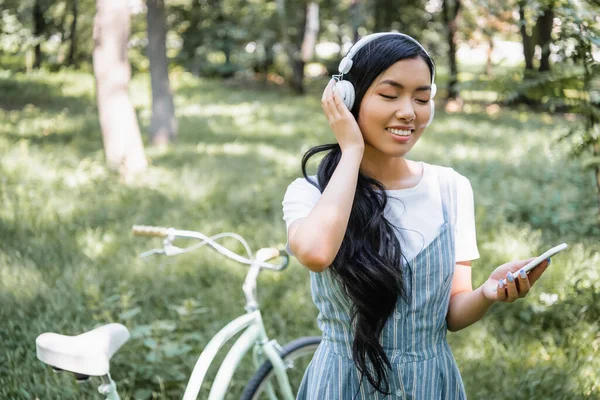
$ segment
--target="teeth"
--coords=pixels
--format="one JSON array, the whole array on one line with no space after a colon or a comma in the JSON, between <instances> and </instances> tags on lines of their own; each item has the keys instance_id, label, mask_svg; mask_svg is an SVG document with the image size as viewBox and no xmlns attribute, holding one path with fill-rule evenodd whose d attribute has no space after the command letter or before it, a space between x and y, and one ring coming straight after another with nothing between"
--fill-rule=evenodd
<instances>
[{"instance_id":1,"label":"teeth","mask_svg":"<svg viewBox=\"0 0 600 400\"><path fill-rule=\"evenodd\" d=\"M396 135L404 136L408 136L411 134L411 130L399 130L390 128L386 128L388 131Z\"/></svg>"}]
</instances>

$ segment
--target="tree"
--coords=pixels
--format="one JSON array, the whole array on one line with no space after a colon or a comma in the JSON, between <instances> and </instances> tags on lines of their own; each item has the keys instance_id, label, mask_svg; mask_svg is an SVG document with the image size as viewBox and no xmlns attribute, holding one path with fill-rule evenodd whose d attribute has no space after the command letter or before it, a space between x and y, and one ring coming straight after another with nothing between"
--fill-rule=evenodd
<instances>
[{"instance_id":1,"label":"tree","mask_svg":"<svg viewBox=\"0 0 600 400\"><path fill-rule=\"evenodd\" d=\"M74 64L76 48L77 48L77 32L78 10L78 0L71 0L72 11L73 19L71 23L70 29L69 40L70 44L69 46L69 50L66 62L67 65L72 65Z\"/></svg>"},{"instance_id":2,"label":"tree","mask_svg":"<svg viewBox=\"0 0 600 400\"><path fill-rule=\"evenodd\" d=\"M570 154L571 158L583 158L583 168L593 171L597 194L598 216L597 220L600 224L600 90L597 79L600 74L600 63L594 56L600 49L600 28L599 24L600 4L590 4L575 5L571 8L567 6L559 7L558 11L561 15L562 26L559 38L562 44L559 48L559 56L566 58L570 56L572 64L559 73L546 73L552 83L558 82L559 90L553 91L560 94L557 100L570 106L571 111L581 114L583 118L582 123L575 125L560 141L570 137L575 140ZM568 84L571 88L576 87L580 94L574 99L566 99L565 90ZM569 45L576 42L574 49ZM577 72L581 68L583 73Z\"/></svg>"},{"instance_id":3,"label":"tree","mask_svg":"<svg viewBox=\"0 0 600 400\"><path fill-rule=\"evenodd\" d=\"M296 94L304 94L304 68L305 64L301 54L301 44L304 39L304 35L307 18L307 10L308 4L303 0L298 3L292 0L288 0L286 5L286 0L277 0L277 7L279 18L280 27L283 39L283 46L285 50L291 70L287 77L290 86ZM292 10L293 5L296 9Z\"/></svg>"},{"instance_id":4,"label":"tree","mask_svg":"<svg viewBox=\"0 0 600 400\"><path fill-rule=\"evenodd\" d=\"M131 73L131 69L127 54L127 45L130 32L130 10L127 2L108 0L97 0L93 34L94 40L93 67L96 83L98 110L106 158L109 168L118 170L126 177L145 170L147 166L142 140L133 106L128 96L128 85Z\"/></svg>"},{"instance_id":5,"label":"tree","mask_svg":"<svg viewBox=\"0 0 600 400\"><path fill-rule=\"evenodd\" d=\"M32 11L33 21L33 34L36 40L36 43L34 49L34 55L33 68L38 69L40 68L42 60L41 44L45 36L46 22L44 14L47 8L47 5L44 0L35 0Z\"/></svg>"},{"instance_id":6,"label":"tree","mask_svg":"<svg viewBox=\"0 0 600 400\"><path fill-rule=\"evenodd\" d=\"M177 126L177 122L175 117L174 106L170 85L168 71L168 63L166 53L166 16L164 0L147 0L147 24L148 44L147 51L150 64L150 69L152 92L152 114L150 126L150 140L153 145L164 146L174 139L176 135Z\"/></svg>"},{"instance_id":7,"label":"tree","mask_svg":"<svg viewBox=\"0 0 600 400\"><path fill-rule=\"evenodd\" d=\"M383 32L388 31L392 28L392 24L397 10L398 2L387 0L375 0L374 3L373 17L375 22L374 27L374 32Z\"/></svg>"},{"instance_id":8,"label":"tree","mask_svg":"<svg viewBox=\"0 0 600 400\"><path fill-rule=\"evenodd\" d=\"M540 62L538 72L550 71L551 66L549 61L550 53L550 45L552 42L552 32L555 15L555 8L560 4L553 0L541 0L537 1L525 0L519 0L517 4L519 12L519 19L518 23L522 39L525 62L526 75L535 70L534 61L535 47L540 45L541 53ZM533 24L530 30L527 27Z\"/></svg>"},{"instance_id":9,"label":"tree","mask_svg":"<svg viewBox=\"0 0 600 400\"><path fill-rule=\"evenodd\" d=\"M513 15L514 5L509 2L501 0L463 0L459 29L462 40L468 42L473 48L485 42L488 46L485 73L488 77L492 77L492 54L494 50L494 39L497 37L512 37L515 31L515 27Z\"/></svg>"},{"instance_id":10,"label":"tree","mask_svg":"<svg viewBox=\"0 0 600 400\"><path fill-rule=\"evenodd\" d=\"M302 45L302 58L304 62L309 62L313 58L318 35L319 27L319 5L314 2L310 2L307 6L307 19L304 39Z\"/></svg>"},{"instance_id":11,"label":"tree","mask_svg":"<svg viewBox=\"0 0 600 400\"><path fill-rule=\"evenodd\" d=\"M537 41L537 43L541 48L541 55L539 68L539 72L550 71L550 64L549 60L550 54L550 45L552 41L552 37L551 35L553 27L553 23L555 15L554 10L555 6L553 2L546 4L537 20L535 29Z\"/></svg>"},{"instance_id":12,"label":"tree","mask_svg":"<svg viewBox=\"0 0 600 400\"><path fill-rule=\"evenodd\" d=\"M527 31L527 22L525 12L526 0L519 0L518 4L519 18L518 23L522 39L524 56L525 60L525 71L534 71L533 63L534 49L534 45L532 36Z\"/></svg>"},{"instance_id":13,"label":"tree","mask_svg":"<svg viewBox=\"0 0 600 400\"><path fill-rule=\"evenodd\" d=\"M352 36L352 42L355 43L360 39L359 34L359 30L360 26L364 23L365 15L362 3L358 0L351 0L349 8L350 23L352 31L351 38Z\"/></svg>"},{"instance_id":14,"label":"tree","mask_svg":"<svg viewBox=\"0 0 600 400\"><path fill-rule=\"evenodd\" d=\"M557 4L553 11L557 16L561 24L555 43L557 47L556 57L560 60L551 71L536 71L518 85L515 90L510 90L505 98L510 101L526 97L551 113L566 111L579 114L581 118L571 125L569 132L558 139L558 141L571 139L570 158L582 158L582 168L593 171L598 197L598 219L600 223L600 92L597 79L600 74L600 64L594 54L600 50L600 29L598 25L600 12L600 4L567 1Z\"/></svg>"},{"instance_id":15,"label":"tree","mask_svg":"<svg viewBox=\"0 0 600 400\"><path fill-rule=\"evenodd\" d=\"M234 76L236 72L243 70L254 70L262 73L273 69L277 49L272 48L279 40L280 29L275 0L263 1L231 0L179 0L169 5L170 34L178 37L181 47L173 61L179 63L198 75L228 78Z\"/></svg>"},{"instance_id":16,"label":"tree","mask_svg":"<svg viewBox=\"0 0 600 400\"><path fill-rule=\"evenodd\" d=\"M442 13L445 24L447 28L448 56L450 71L450 75L448 85L448 99L457 99L459 96L459 92L457 87L458 81L458 74L456 58L456 45L457 23L458 16L461 6L461 0L443 0L442 5Z\"/></svg>"}]
</instances>

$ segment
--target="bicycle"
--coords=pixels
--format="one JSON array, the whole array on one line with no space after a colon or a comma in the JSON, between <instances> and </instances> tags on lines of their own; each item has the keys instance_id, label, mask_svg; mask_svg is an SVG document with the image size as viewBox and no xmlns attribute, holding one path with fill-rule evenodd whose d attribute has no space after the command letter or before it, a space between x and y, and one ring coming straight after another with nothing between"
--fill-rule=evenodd
<instances>
[{"instance_id":1,"label":"bicycle","mask_svg":"<svg viewBox=\"0 0 600 400\"><path fill-rule=\"evenodd\" d=\"M207 400L219 400L224 398L237 366L253 346L253 359L256 371L244 389L241 399L245 400L270 399L292 400L308 363L321 342L321 337L302 337L292 341L282 347L274 340L268 339L256 295L256 280L262 269L282 271L289 265L289 256L285 251L272 248L261 248L254 257L245 239L236 234L227 232L208 237L200 232L159 227L134 225L132 231L135 236L159 237L164 239L162 248L154 249L140 254L142 258L160 254L171 256L187 253L208 244L215 250L231 259L250 266L242 287L246 299L245 314L232 320L214 336L201 353L193 369L183 396L184 400L197 399L207 372L219 350L238 333L243 332L234 343L219 367ZM116 383L112 379L109 372L110 359L129 338L129 330L123 324L111 323L97 328L77 336L67 336L54 333L43 333L36 338L36 351L38 359L55 370L73 373L78 381L84 381L98 376L102 381L97 390L109 400L119 400ZM214 241L228 236L239 241L247 253L246 258ZM185 248L174 246L173 241L178 238L197 239L202 241ZM304 360L299 369L294 372L295 360ZM280 264L270 263L275 259L283 259Z\"/></svg>"}]
</instances>

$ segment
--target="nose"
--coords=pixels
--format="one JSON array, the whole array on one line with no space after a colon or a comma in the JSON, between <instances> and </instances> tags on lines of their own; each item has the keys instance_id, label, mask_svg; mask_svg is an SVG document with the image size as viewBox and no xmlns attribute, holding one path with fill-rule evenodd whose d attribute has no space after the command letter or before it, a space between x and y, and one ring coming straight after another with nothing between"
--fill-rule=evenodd
<instances>
[{"instance_id":1,"label":"nose","mask_svg":"<svg viewBox=\"0 0 600 400\"><path fill-rule=\"evenodd\" d=\"M411 98L405 98L398 102L398 107L395 113L395 117L401 120L405 120L410 121L414 120L416 116L414 110Z\"/></svg>"}]
</instances>

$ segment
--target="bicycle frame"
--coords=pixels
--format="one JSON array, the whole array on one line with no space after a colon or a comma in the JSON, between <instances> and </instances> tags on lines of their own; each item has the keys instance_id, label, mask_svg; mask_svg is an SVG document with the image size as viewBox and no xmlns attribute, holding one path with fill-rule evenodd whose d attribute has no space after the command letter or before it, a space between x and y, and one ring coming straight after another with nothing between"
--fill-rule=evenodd
<instances>
[{"instance_id":1,"label":"bicycle frame","mask_svg":"<svg viewBox=\"0 0 600 400\"><path fill-rule=\"evenodd\" d=\"M294 398L287 376L285 364L279 355L276 342L268 340L262 321L262 317L259 310L255 310L235 319L218 332L211 340L200 356L195 366L185 391L183 400L196 400L207 371L215 357L221 347L240 331L245 330L232 347L226 356L218 371L209 395L208 400L219 400L224 398L234 373L243 357L254 344L254 362L258 367L262 361L259 356L261 348L265 356L273 365L278 383L286 399L293 400ZM271 387L268 392L272 400L277 399Z\"/></svg>"},{"instance_id":2,"label":"bicycle frame","mask_svg":"<svg viewBox=\"0 0 600 400\"><path fill-rule=\"evenodd\" d=\"M106 396L106 400L120 400L117 390L116 383L112 379L109 374L101 377L102 383L98 388L98 392Z\"/></svg>"},{"instance_id":3,"label":"bicycle frame","mask_svg":"<svg viewBox=\"0 0 600 400\"><path fill-rule=\"evenodd\" d=\"M275 255L284 255L286 261L280 265L270 264L262 261L273 257L273 249L261 249L253 258L250 249L244 239L238 235L226 233L208 237L198 232L151 227L134 227L134 232L144 235L165 237L163 254L172 255L180 254L208 244L220 253L232 259L251 266L242 287L246 300L245 309L247 313L230 322L215 335L202 352L195 365L185 390L183 400L193 400L197 398L207 372L219 350L233 337L240 332L244 331L232 346L219 368L211 389L208 400L220 400L224 398L232 378L242 359L250 349L254 345L253 360L257 369L266 358L272 363L276 378L285 400L295 400L286 372L286 367L279 353L280 347L275 340L269 342L263 323L256 295L257 278L262 268L271 269L280 271L288 265L290 256L275 249ZM224 236L231 236L239 240L244 246L248 255L247 259L218 244L213 240ZM176 237L182 237L193 238L203 240L200 244L191 246L187 249L182 249L172 246L171 241ZM271 400L278 400L270 382L266 389ZM146 254L154 254L153 250Z\"/></svg>"}]
</instances>

